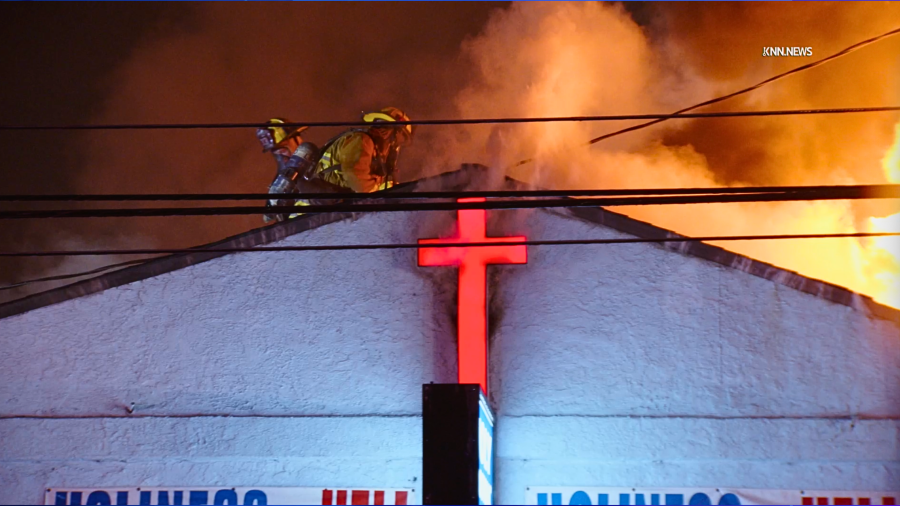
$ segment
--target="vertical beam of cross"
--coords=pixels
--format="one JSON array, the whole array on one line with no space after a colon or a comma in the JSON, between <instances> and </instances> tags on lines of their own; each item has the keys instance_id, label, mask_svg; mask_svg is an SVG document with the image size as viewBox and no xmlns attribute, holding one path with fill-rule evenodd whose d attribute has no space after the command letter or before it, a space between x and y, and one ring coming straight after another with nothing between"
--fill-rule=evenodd
<instances>
[{"instance_id":1,"label":"vertical beam of cross","mask_svg":"<svg viewBox=\"0 0 900 506\"><path fill-rule=\"evenodd\" d=\"M435 239L420 239L418 244L465 243L497 243L497 246L444 247L438 248L419 248L418 266L458 266L458 383L478 383L487 394L487 297L486 266L492 264L525 264L527 260L526 245L503 246L498 244L525 241L525 236L486 237L486 211L482 209L470 210L458 210L458 225L454 234L450 237ZM458 199L458 202L485 202L484 198Z\"/></svg>"}]
</instances>

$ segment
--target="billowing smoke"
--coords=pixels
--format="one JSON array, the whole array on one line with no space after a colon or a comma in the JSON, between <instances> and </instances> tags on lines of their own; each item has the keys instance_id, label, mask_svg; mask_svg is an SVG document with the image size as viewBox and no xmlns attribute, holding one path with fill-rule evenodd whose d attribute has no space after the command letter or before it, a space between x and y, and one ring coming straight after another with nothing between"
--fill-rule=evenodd
<instances>
[{"instance_id":1,"label":"billowing smoke","mask_svg":"<svg viewBox=\"0 0 900 506\"><path fill-rule=\"evenodd\" d=\"M162 28L144 41L108 81L109 99L93 120L98 123L252 121L280 115L297 120L357 120L359 111L394 104L416 118L619 114L670 111L740 88L892 28L900 16L900 3L671 3L634 7L608 3L525 3L499 8L486 20L484 8L468 4L295 4L265 10L243 4L197 4L195 16L180 25ZM512 177L554 188L623 188L737 185L885 183L884 156L892 142L897 114L672 121L586 147L587 140L630 123L564 123L490 127L418 128L416 143L402 154L403 180L453 169L461 162L479 161L503 171L519 160L535 157L536 162L507 170ZM273 175L273 164L262 155L251 131L239 130L90 133L83 137L87 166L78 188L81 192L263 192ZM676 206L620 209L634 217L690 235L844 232L874 228L869 219L898 212L893 203L810 203ZM900 76L897 71L900 36L724 104L717 110L885 105L900 103ZM880 242L841 240L727 243L729 249L887 300L897 263ZM107 220L102 227L121 242L149 246L191 246L260 226L259 216ZM812 46L813 58L763 58L763 46ZM324 130L311 135L313 141L322 141L335 132Z\"/></svg>"},{"instance_id":2,"label":"billowing smoke","mask_svg":"<svg viewBox=\"0 0 900 506\"><path fill-rule=\"evenodd\" d=\"M463 52L476 63L477 76L457 98L460 116L548 116L635 113L676 109L746 86L804 63L800 58L762 58L763 46L811 46L817 59L891 28L900 13L898 4L728 4L662 5L648 26L640 28L621 6L595 3L559 4L521 3L494 15L481 35L467 42ZM505 141L501 158L490 161L504 165L533 156L537 161L512 172L514 176L546 186L576 188L695 187L725 185L886 183L882 159L892 142L896 114L758 119L681 120L618 137L589 148L584 145L588 139L624 126L620 124L538 124L492 132ZM629 215L690 235L814 233L866 231L874 228L869 218L898 212L895 202L854 202L671 206L623 209ZM723 105L721 109L778 109L885 105L900 103L900 74L896 71L899 37L862 50L829 65L790 78ZM882 241L838 239L834 240L728 243L723 246L738 252L866 293L895 305L897 262ZM491 135L482 131L480 140L487 142ZM474 152L474 144L460 152Z\"/></svg>"}]
</instances>

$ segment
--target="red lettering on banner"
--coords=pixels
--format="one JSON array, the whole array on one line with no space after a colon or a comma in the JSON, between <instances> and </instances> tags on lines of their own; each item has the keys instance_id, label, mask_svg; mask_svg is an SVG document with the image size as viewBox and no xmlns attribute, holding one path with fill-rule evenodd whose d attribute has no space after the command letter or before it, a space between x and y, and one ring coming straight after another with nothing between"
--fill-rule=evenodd
<instances>
[{"instance_id":1,"label":"red lettering on banner","mask_svg":"<svg viewBox=\"0 0 900 506\"><path fill-rule=\"evenodd\" d=\"M853 500L852 498L840 497L836 497L835 496L833 505L853 505Z\"/></svg>"},{"instance_id":2,"label":"red lettering on banner","mask_svg":"<svg viewBox=\"0 0 900 506\"><path fill-rule=\"evenodd\" d=\"M810 506L814 504L813 502L813 498L811 497L802 497L802 505L806 506L808 505Z\"/></svg>"},{"instance_id":3,"label":"red lettering on banner","mask_svg":"<svg viewBox=\"0 0 900 506\"><path fill-rule=\"evenodd\" d=\"M828 498L826 497L816 497L816 504L828 504Z\"/></svg>"},{"instance_id":4,"label":"red lettering on banner","mask_svg":"<svg viewBox=\"0 0 900 506\"><path fill-rule=\"evenodd\" d=\"M370 491L368 490L352 490L350 493L350 505L366 505L370 504L379 505L384 505L385 497L385 491L381 490ZM334 490L328 489L323 489L322 494L322 505L347 505L348 490L336 490L336 494ZM396 491L394 504L399 505L406 505L408 494L406 491ZM336 495L337 502L332 502ZM369 503L371 492L372 502Z\"/></svg>"},{"instance_id":5,"label":"red lettering on banner","mask_svg":"<svg viewBox=\"0 0 900 506\"><path fill-rule=\"evenodd\" d=\"M857 504L862 505L870 505L870 499L867 497L860 497L856 500L858 500Z\"/></svg>"},{"instance_id":6,"label":"red lettering on banner","mask_svg":"<svg viewBox=\"0 0 900 506\"><path fill-rule=\"evenodd\" d=\"M369 490L353 490L351 496L351 505L369 505Z\"/></svg>"},{"instance_id":7,"label":"red lettering on banner","mask_svg":"<svg viewBox=\"0 0 900 506\"><path fill-rule=\"evenodd\" d=\"M511 246L448 247L419 249L418 266L458 266L458 382L466 384L479 384L487 394L487 300L486 267L490 264L525 264L527 259L526 245ZM437 239L420 239L418 244L453 243L497 243L526 241L524 236L506 237L486 237L486 210L470 210L458 210L458 226L454 236ZM458 202L485 202L484 198L458 199Z\"/></svg>"},{"instance_id":8,"label":"red lettering on banner","mask_svg":"<svg viewBox=\"0 0 900 506\"><path fill-rule=\"evenodd\" d=\"M895 505L895 498L893 497L882 497L882 505Z\"/></svg>"}]
</instances>

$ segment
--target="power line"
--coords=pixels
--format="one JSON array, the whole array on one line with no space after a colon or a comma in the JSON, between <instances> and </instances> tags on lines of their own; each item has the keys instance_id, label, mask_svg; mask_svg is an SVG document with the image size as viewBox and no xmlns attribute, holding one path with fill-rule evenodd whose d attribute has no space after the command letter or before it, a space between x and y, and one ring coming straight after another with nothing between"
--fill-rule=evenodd
<instances>
[{"instance_id":1,"label":"power line","mask_svg":"<svg viewBox=\"0 0 900 506\"><path fill-rule=\"evenodd\" d=\"M255 193L187 194L96 194L91 195L77 194L43 195L0 195L0 202L51 202L72 201L95 202L118 201L195 201L297 199L332 200L364 200L431 199L541 197L577 197L673 195L751 194L756 193L820 191L844 190L868 193L893 195L900 191L900 184L872 184L864 185L771 186L702 188L605 189L573 190L523 190L467 191L404 192L382 191L371 193L299 193L279 194Z\"/></svg>"},{"instance_id":2,"label":"power line","mask_svg":"<svg viewBox=\"0 0 900 506\"><path fill-rule=\"evenodd\" d=\"M82 251L16 252L0 252L0 257L57 256L76 255L80 256L114 254L118 255L137 254L177 254L210 252L219 253L294 251L359 250L364 249L403 249L443 247L476 247L492 245L497 243L445 243L437 244L347 245L300 247L217 248L201 249L197 248L183 249ZM504 245L523 245L528 246L645 243L758 240L811 239L820 238L856 238L898 236L900 233L850 233L846 234L823 234L752 236L683 237L656 239L628 239L527 241L504 243ZM12 284L0 286L0 291L17 288L31 284L76 278L132 265L147 263L155 259L140 259L108 265L93 270L26 280Z\"/></svg>"},{"instance_id":3,"label":"power line","mask_svg":"<svg viewBox=\"0 0 900 506\"><path fill-rule=\"evenodd\" d=\"M869 45L894 35L900 34L900 27L879 35L857 43L829 56L808 64L803 65L769 78L749 87L678 110L667 117L660 117L648 122L626 128L591 139L586 145L592 145L606 139L648 127L676 117L689 117L686 113L695 109L724 101L752 91L771 83L800 72L814 68ZM533 162L535 158L529 158L516 163L512 168Z\"/></svg>"},{"instance_id":4,"label":"power line","mask_svg":"<svg viewBox=\"0 0 900 506\"><path fill-rule=\"evenodd\" d=\"M851 200L875 198L900 199L898 190L878 192L842 189L827 191L806 191L745 194L660 196L638 197L572 198L533 200L504 200L480 202L439 202L332 204L301 206L248 206L182 207L121 209L77 209L0 211L0 219L94 218L127 217L204 216L302 213L306 214L383 212L448 211L472 209L523 209L662 205L728 203L806 201L813 200Z\"/></svg>"},{"instance_id":5,"label":"power line","mask_svg":"<svg viewBox=\"0 0 900 506\"><path fill-rule=\"evenodd\" d=\"M569 116L559 117L519 118L512 117L494 118L416 120L394 122L390 125L456 125L573 122L587 122L645 120L656 120L650 124L671 119L688 119L778 116L891 112L900 111L900 106L782 110L718 112L700 113L681 113L706 104L702 104L674 113L615 115ZM272 126L263 122L222 122L215 123L104 124L98 125L0 125L0 131L47 131L70 130L130 130L215 129L256 128ZM326 121L322 122L289 122L278 125L286 127L357 127L372 126L372 123L357 121Z\"/></svg>"},{"instance_id":6,"label":"power line","mask_svg":"<svg viewBox=\"0 0 900 506\"><path fill-rule=\"evenodd\" d=\"M300 246L207 248L114 249L102 250L72 250L9 252L0 252L0 257L41 257L119 255L175 254L269 252L330 251L353 250L384 250L430 248L495 247L499 244L495 242L479 242L457 243L448 242L423 244L413 243ZM594 239L515 241L503 242L502 246L549 246L572 245L615 244L689 242L712 242L805 239L866 238L900 236L900 232L870 233L850 233L796 234L685 237L681 236L658 238Z\"/></svg>"}]
</instances>

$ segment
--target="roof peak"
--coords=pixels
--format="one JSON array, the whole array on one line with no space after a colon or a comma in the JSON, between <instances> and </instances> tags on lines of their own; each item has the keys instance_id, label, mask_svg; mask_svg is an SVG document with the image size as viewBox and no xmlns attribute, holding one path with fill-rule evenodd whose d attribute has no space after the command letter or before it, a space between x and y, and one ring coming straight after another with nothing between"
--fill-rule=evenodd
<instances>
[{"instance_id":1,"label":"roof peak","mask_svg":"<svg viewBox=\"0 0 900 506\"><path fill-rule=\"evenodd\" d=\"M900 326L900 310L879 304L869 297L840 286L818 280L702 242L684 242L680 243L661 243L657 246L679 253L696 257L748 273L838 304L845 305L877 318L891 321ZM196 251L170 255L133 266L0 304L0 319L156 276L220 257L230 253ZM479 164L463 164L460 169L396 186L388 191L392 192L527 189L534 187ZM352 217L354 213L328 213L305 216L259 228L206 245L227 248L260 246L281 240L290 236ZM566 215L640 238L655 239L684 237L676 233L607 209L577 207L564 210Z\"/></svg>"}]
</instances>

